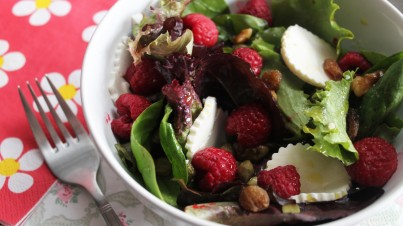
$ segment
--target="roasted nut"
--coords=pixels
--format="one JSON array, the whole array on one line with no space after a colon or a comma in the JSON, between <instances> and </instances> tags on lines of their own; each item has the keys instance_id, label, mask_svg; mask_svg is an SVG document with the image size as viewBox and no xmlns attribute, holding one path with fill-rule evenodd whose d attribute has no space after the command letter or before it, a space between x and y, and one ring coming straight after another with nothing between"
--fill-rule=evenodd
<instances>
[{"instance_id":1,"label":"roasted nut","mask_svg":"<svg viewBox=\"0 0 403 226\"><path fill-rule=\"evenodd\" d=\"M270 71L265 71L262 76L262 79L269 88L271 90L277 91L280 85L280 84L282 77L282 73L278 70L268 70Z\"/></svg>"},{"instance_id":2,"label":"roasted nut","mask_svg":"<svg viewBox=\"0 0 403 226\"><path fill-rule=\"evenodd\" d=\"M238 35L235 36L233 41L235 45L236 44L242 44L249 40L252 35L253 31L251 28L247 28L242 30L241 31Z\"/></svg>"},{"instance_id":3,"label":"roasted nut","mask_svg":"<svg viewBox=\"0 0 403 226\"><path fill-rule=\"evenodd\" d=\"M238 169L238 177L244 182L248 182L250 178L254 175L254 167L250 160L246 160L239 164Z\"/></svg>"},{"instance_id":4,"label":"roasted nut","mask_svg":"<svg viewBox=\"0 0 403 226\"><path fill-rule=\"evenodd\" d=\"M242 207L246 210L253 212L258 212L264 210L268 208L270 204L270 201L268 193L264 189L260 187L255 185L250 185L252 186L247 186L244 188L242 190L239 197L239 202L241 206Z\"/></svg>"},{"instance_id":5,"label":"roasted nut","mask_svg":"<svg viewBox=\"0 0 403 226\"><path fill-rule=\"evenodd\" d=\"M338 81L342 79L343 77L343 72L340 68L336 60L332 59L326 59L323 64L324 71L326 72L326 73L331 79L332 80Z\"/></svg>"},{"instance_id":6,"label":"roasted nut","mask_svg":"<svg viewBox=\"0 0 403 226\"><path fill-rule=\"evenodd\" d=\"M353 80L351 86L351 88L356 96L359 97L363 96L378 80L382 77L383 73L382 71L377 71L377 72L366 74L363 76L356 76Z\"/></svg>"}]
</instances>

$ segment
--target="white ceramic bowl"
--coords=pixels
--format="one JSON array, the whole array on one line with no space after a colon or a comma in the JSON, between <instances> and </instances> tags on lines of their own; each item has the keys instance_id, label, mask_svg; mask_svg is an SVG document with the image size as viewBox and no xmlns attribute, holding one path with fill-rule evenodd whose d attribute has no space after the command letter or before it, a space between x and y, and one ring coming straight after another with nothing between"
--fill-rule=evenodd
<instances>
[{"instance_id":1,"label":"white ceramic bowl","mask_svg":"<svg viewBox=\"0 0 403 226\"><path fill-rule=\"evenodd\" d=\"M143 203L152 210L175 225L220 225L218 224L195 218L163 202L150 193L133 179L122 164L114 147L116 140L111 132L110 125L111 118L115 115L115 108L108 91L108 86L114 63L114 53L122 37L131 31L131 16L148 8L151 0L119 0L110 10L97 29L90 43L86 52L82 70L82 99L85 118L89 129L101 153L112 168L122 179L126 184L128 189ZM369 50L379 51L387 55L403 50L403 15L386 0L335 0L342 8L335 13L339 24L353 31L356 37L354 42L346 43L351 47L362 47ZM395 174L385 186L385 194L370 206L348 217L325 224L328 225L353 225L375 214L382 208L403 192L403 153L398 153L399 165ZM400 152L403 148L403 139L401 135L395 145Z\"/></svg>"}]
</instances>

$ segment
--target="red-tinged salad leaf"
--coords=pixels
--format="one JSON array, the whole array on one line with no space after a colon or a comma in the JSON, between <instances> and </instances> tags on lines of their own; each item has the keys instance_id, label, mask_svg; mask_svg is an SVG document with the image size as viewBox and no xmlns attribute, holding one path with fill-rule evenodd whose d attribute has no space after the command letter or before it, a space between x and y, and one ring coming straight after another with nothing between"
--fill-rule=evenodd
<instances>
[{"instance_id":1,"label":"red-tinged salad leaf","mask_svg":"<svg viewBox=\"0 0 403 226\"><path fill-rule=\"evenodd\" d=\"M197 59L191 55L182 53L175 53L165 58L165 60L161 62L157 62L157 68L164 77L167 83L171 83L175 79L182 83L188 80L193 81L195 76L196 71Z\"/></svg>"},{"instance_id":2,"label":"red-tinged salad leaf","mask_svg":"<svg viewBox=\"0 0 403 226\"><path fill-rule=\"evenodd\" d=\"M237 201L240 193L242 189L242 185L239 183L235 183L230 185L225 189L219 192L203 192L197 191L187 186L185 182L181 180L178 180L179 186L180 184L181 189L177 197L177 203L180 208L183 208L189 205L212 202L235 201Z\"/></svg>"},{"instance_id":3,"label":"red-tinged salad leaf","mask_svg":"<svg viewBox=\"0 0 403 226\"><path fill-rule=\"evenodd\" d=\"M197 71L195 83L195 88L199 96L202 98L209 96L213 96L217 98L218 105L225 110L231 110L237 107L248 103L259 102L263 104L269 111L272 119L274 135L279 136L285 132L282 115L278 107L272 90L266 85L264 81L254 75L248 63L237 57L231 54L226 53L212 54L202 60Z\"/></svg>"},{"instance_id":4,"label":"red-tinged salad leaf","mask_svg":"<svg viewBox=\"0 0 403 226\"><path fill-rule=\"evenodd\" d=\"M344 39L352 39L354 36L352 32L339 26L336 22L334 16L339 7L333 0L322 0L318 1L306 0L290 0L286 1L282 0L271 0L271 7L274 20L273 21L273 26L282 26L286 27L297 24L309 30L337 48L338 52L340 47L340 42Z\"/></svg>"},{"instance_id":5,"label":"red-tinged salad leaf","mask_svg":"<svg viewBox=\"0 0 403 226\"><path fill-rule=\"evenodd\" d=\"M186 138L190 128L194 120L202 109L202 105L201 101L199 97L196 93L189 79L181 84L178 80L174 79L171 83L167 84L162 88L162 92L166 97L170 105L174 110L174 119L173 124L177 140L182 146L186 142Z\"/></svg>"},{"instance_id":6,"label":"red-tinged salad leaf","mask_svg":"<svg viewBox=\"0 0 403 226\"><path fill-rule=\"evenodd\" d=\"M237 202L226 202L203 203L195 205L190 205L185 208L185 212L190 215L207 220L227 225L240 226L246 225L251 226L265 226L288 225L302 225L306 226L322 224L328 222L351 215L368 206L371 204L384 193L383 188L368 187L349 194L346 198L336 201L305 204L300 204L300 213L283 213L280 205L272 202L267 210L255 213L249 212L242 209Z\"/></svg>"},{"instance_id":7,"label":"red-tinged salad leaf","mask_svg":"<svg viewBox=\"0 0 403 226\"><path fill-rule=\"evenodd\" d=\"M183 28L183 23L181 17L181 15L186 6L189 2L189 0L160 0L160 6L156 8L151 8L152 15L144 16L142 21L133 30L134 40L129 40L128 45L135 64L141 61L141 57L145 54L154 56L155 57L163 57L175 52L184 52L191 53L193 42L193 35L191 31Z\"/></svg>"}]
</instances>

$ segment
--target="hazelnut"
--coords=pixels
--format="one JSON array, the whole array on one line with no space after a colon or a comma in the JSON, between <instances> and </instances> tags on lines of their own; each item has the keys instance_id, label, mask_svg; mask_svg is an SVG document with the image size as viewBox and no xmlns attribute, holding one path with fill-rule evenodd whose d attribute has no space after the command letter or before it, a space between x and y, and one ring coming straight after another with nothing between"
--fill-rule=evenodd
<instances>
[{"instance_id":1,"label":"hazelnut","mask_svg":"<svg viewBox=\"0 0 403 226\"><path fill-rule=\"evenodd\" d=\"M343 77L343 72L339 66L336 60L332 59L326 59L323 64L323 65L324 70L328 76L333 80L338 81L342 79Z\"/></svg>"},{"instance_id":2,"label":"hazelnut","mask_svg":"<svg viewBox=\"0 0 403 226\"><path fill-rule=\"evenodd\" d=\"M366 74L363 76L356 76L353 80L351 84L351 88L356 96L359 97L363 96L381 77L383 74L383 72L381 71L377 71L377 72Z\"/></svg>"},{"instance_id":3,"label":"hazelnut","mask_svg":"<svg viewBox=\"0 0 403 226\"><path fill-rule=\"evenodd\" d=\"M265 71L262 76L262 78L265 83L269 88L271 90L277 91L280 85L280 84L282 77L282 73L278 70L268 70L270 71Z\"/></svg>"},{"instance_id":4,"label":"hazelnut","mask_svg":"<svg viewBox=\"0 0 403 226\"><path fill-rule=\"evenodd\" d=\"M254 212L258 212L264 210L268 208L270 204L270 201L268 193L262 188L258 186L254 185L250 185L243 188L240 194L239 198L239 202L242 208L249 211Z\"/></svg>"}]
</instances>

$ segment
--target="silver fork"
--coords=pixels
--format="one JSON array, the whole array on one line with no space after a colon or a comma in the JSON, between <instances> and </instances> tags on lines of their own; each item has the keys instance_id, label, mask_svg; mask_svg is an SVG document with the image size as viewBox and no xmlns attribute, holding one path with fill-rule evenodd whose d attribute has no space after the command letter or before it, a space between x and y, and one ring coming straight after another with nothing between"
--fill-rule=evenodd
<instances>
[{"instance_id":1,"label":"silver fork","mask_svg":"<svg viewBox=\"0 0 403 226\"><path fill-rule=\"evenodd\" d=\"M71 135L51 105L47 97L41 87L37 79L35 81L59 129L63 139L61 139L40 104L30 84L27 82L28 88L37 106L42 119L44 122L53 142L48 141L44 131L36 118L19 86L18 87L19 94L34 137L45 160L54 175L62 181L69 183L80 185L86 189L94 198L98 206L101 213L108 225L122 225L118 217L100 189L96 180L96 176L100 163L100 158L93 142L78 119L70 109L58 91L47 76L46 77L73 131L74 131L75 137Z\"/></svg>"}]
</instances>

